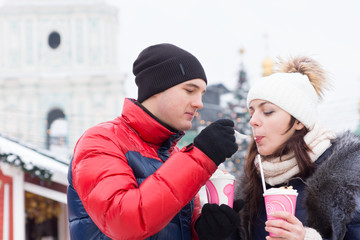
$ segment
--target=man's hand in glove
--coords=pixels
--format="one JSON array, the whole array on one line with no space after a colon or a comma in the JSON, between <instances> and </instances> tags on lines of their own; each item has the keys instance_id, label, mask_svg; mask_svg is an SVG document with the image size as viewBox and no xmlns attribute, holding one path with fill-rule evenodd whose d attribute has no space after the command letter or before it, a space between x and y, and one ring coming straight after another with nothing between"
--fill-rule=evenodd
<instances>
[{"instance_id":1,"label":"man's hand in glove","mask_svg":"<svg viewBox=\"0 0 360 240\"><path fill-rule=\"evenodd\" d=\"M195 137L194 142L194 146L198 148L210 158L217 166L233 155L237 151L238 147L235 140L234 131L234 121L227 119L221 119L214 122L200 132L199 135Z\"/></svg>"},{"instance_id":2,"label":"man's hand in glove","mask_svg":"<svg viewBox=\"0 0 360 240\"><path fill-rule=\"evenodd\" d=\"M231 235L236 229L239 224L239 217L237 213L230 207L224 204L221 205L205 203L202 209L201 215L195 224L195 229L197 233L200 240L216 240L225 239Z\"/></svg>"}]
</instances>

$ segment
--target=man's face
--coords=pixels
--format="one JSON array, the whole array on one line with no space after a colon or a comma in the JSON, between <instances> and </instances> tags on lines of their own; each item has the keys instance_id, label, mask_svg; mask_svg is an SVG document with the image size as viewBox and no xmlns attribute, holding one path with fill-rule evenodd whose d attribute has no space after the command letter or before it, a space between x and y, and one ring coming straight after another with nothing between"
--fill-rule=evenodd
<instances>
[{"instance_id":1,"label":"man's face","mask_svg":"<svg viewBox=\"0 0 360 240\"><path fill-rule=\"evenodd\" d=\"M179 84L172 87L151 97L148 101L144 101L143 105L158 118L165 123L173 128L178 130L185 131L190 129L192 125L191 121L192 121L194 117L197 110L203 108L202 97L206 90L206 84L204 80L200 79L194 79Z\"/></svg>"}]
</instances>

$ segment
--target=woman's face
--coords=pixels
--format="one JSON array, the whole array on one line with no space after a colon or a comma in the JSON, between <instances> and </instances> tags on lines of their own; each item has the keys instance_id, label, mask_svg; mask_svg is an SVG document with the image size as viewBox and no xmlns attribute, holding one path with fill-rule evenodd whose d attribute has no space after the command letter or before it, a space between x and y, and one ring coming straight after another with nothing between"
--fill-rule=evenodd
<instances>
[{"instance_id":1,"label":"woman's face","mask_svg":"<svg viewBox=\"0 0 360 240\"><path fill-rule=\"evenodd\" d=\"M274 154L277 149L282 145L293 135L295 131L303 128L305 126L303 124L296 120L295 124L288 130L290 121L291 119L291 115L276 105L264 100L257 99L250 101L249 109L251 116L250 122L257 147L258 151L261 155L266 156Z\"/></svg>"}]
</instances>

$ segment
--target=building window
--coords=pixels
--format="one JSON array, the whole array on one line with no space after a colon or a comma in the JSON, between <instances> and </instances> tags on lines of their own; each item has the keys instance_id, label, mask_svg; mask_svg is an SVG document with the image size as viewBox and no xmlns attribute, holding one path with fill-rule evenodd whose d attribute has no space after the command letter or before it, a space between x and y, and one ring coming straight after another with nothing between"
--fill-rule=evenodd
<instances>
[{"instance_id":1,"label":"building window","mask_svg":"<svg viewBox=\"0 0 360 240\"><path fill-rule=\"evenodd\" d=\"M48 42L49 46L53 49L55 49L59 46L61 42L61 38L59 33L55 31L51 33L50 34L48 38Z\"/></svg>"},{"instance_id":2,"label":"building window","mask_svg":"<svg viewBox=\"0 0 360 240\"><path fill-rule=\"evenodd\" d=\"M68 129L66 117L64 113L61 109L57 108L52 110L48 113L47 121L46 140L46 148L59 156L63 157L67 157L67 143Z\"/></svg>"}]
</instances>

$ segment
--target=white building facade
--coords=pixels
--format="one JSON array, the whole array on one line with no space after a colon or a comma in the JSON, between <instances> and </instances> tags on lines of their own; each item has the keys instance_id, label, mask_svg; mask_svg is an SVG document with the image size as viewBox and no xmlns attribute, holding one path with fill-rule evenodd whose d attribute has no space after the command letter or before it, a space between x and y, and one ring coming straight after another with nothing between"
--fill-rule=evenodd
<instances>
[{"instance_id":1,"label":"white building facade","mask_svg":"<svg viewBox=\"0 0 360 240\"><path fill-rule=\"evenodd\" d=\"M101 0L4 0L0 8L0 182L0 224L0 239L9 240L55 239L64 240L69 239L66 199L67 175L69 160L76 142L86 129L101 122L113 119L121 114L125 93L125 78L121 73L117 62L118 56L119 33L118 10ZM22 166L40 166L53 173L50 185L45 184ZM15 156L19 156L19 160L13 160ZM50 152L42 150L47 148Z\"/></svg>"},{"instance_id":2,"label":"white building facade","mask_svg":"<svg viewBox=\"0 0 360 240\"><path fill-rule=\"evenodd\" d=\"M70 155L77 140L85 129L100 122L112 119L121 113L124 95L124 78L120 73L117 62L118 54L117 50L119 26L117 9L108 5L102 0L7 0L0 9L0 133L56 152L66 158Z\"/></svg>"}]
</instances>

